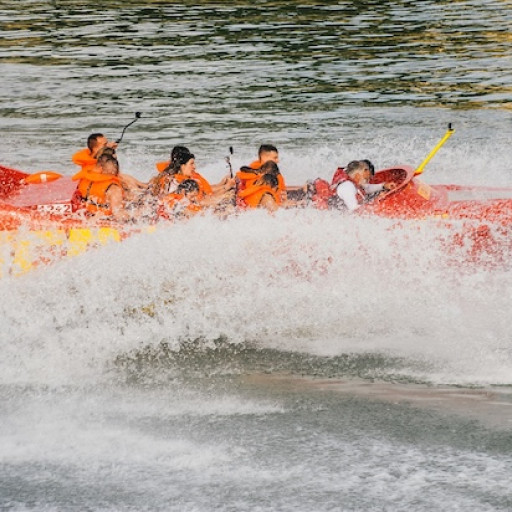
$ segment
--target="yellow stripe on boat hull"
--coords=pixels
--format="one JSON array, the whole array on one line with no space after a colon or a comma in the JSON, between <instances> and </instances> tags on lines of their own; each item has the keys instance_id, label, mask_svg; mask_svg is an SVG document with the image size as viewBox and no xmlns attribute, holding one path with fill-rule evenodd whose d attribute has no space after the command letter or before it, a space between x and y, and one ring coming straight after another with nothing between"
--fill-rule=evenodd
<instances>
[{"instance_id":1,"label":"yellow stripe on boat hull","mask_svg":"<svg viewBox=\"0 0 512 512\"><path fill-rule=\"evenodd\" d=\"M33 269L41 264L50 263L66 257L74 257L93 247L104 246L112 242L117 242L121 240L121 235L118 229L107 227L101 227L96 229L84 228L59 229L51 230L5 231L0 231L0 277L7 275L21 275Z\"/></svg>"}]
</instances>

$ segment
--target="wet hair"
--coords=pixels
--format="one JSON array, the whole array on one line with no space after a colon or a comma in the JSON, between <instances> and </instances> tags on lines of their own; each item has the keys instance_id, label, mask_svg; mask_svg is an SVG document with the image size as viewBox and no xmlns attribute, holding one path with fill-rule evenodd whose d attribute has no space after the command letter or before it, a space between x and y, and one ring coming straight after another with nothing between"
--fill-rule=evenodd
<instances>
[{"instance_id":1,"label":"wet hair","mask_svg":"<svg viewBox=\"0 0 512 512\"><path fill-rule=\"evenodd\" d=\"M111 156L107 155L102 155L98 160L98 164L103 171L107 171L106 174L111 174L117 176L119 172L119 164L117 159ZM108 172L112 170L115 172Z\"/></svg>"},{"instance_id":2,"label":"wet hair","mask_svg":"<svg viewBox=\"0 0 512 512\"><path fill-rule=\"evenodd\" d=\"M173 174L179 173L181 169L181 166L184 165L192 159L195 159L195 155L189 152L182 152L184 153L179 154L175 160L171 163L173 170Z\"/></svg>"},{"instance_id":3,"label":"wet hair","mask_svg":"<svg viewBox=\"0 0 512 512\"><path fill-rule=\"evenodd\" d=\"M259 147L258 154L258 155L261 160L261 156L263 153L267 153L274 152L278 153L278 152L277 148L273 145L269 144L263 144Z\"/></svg>"},{"instance_id":4,"label":"wet hair","mask_svg":"<svg viewBox=\"0 0 512 512\"><path fill-rule=\"evenodd\" d=\"M371 176L374 176L375 174L375 168L371 161L367 159L362 159L364 160L360 161L367 165L366 166L370 172Z\"/></svg>"},{"instance_id":5,"label":"wet hair","mask_svg":"<svg viewBox=\"0 0 512 512\"><path fill-rule=\"evenodd\" d=\"M366 169L367 165L364 161L360 161L354 160L349 163L346 168L345 171L348 175L352 175L354 172Z\"/></svg>"},{"instance_id":6,"label":"wet hair","mask_svg":"<svg viewBox=\"0 0 512 512\"><path fill-rule=\"evenodd\" d=\"M259 168L259 172L264 175L265 174L270 174L276 176L281 173L280 172L278 165L273 161L267 161Z\"/></svg>"},{"instance_id":7,"label":"wet hair","mask_svg":"<svg viewBox=\"0 0 512 512\"><path fill-rule=\"evenodd\" d=\"M100 149L96 155L96 159L99 160L102 156L107 156L115 158L116 154L116 152L114 148L106 147Z\"/></svg>"},{"instance_id":8,"label":"wet hair","mask_svg":"<svg viewBox=\"0 0 512 512\"><path fill-rule=\"evenodd\" d=\"M182 155L187 154L191 154L190 150L186 147L184 146L178 145L173 147L171 151L170 158L171 163L177 159Z\"/></svg>"},{"instance_id":9,"label":"wet hair","mask_svg":"<svg viewBox=\"0 0 512 512\"><path fill-rule=\"evenodd\" d=\"M267 174L263 174L259 180L258 179L259 184L264 185L266 185L273 189L277 190L279 185L278 179L276 175L268 173Z\"/></svg>"},{"instance_id":10,"label":"wet hair","mask_svg":"<svg viewBox=\"0 0 512 512\"><path fill-rule=\"evenodd\" d=\"M97 144L98 139L103 137L105 136L101 133L94 133L90 135L89 136L87 140L87 145L88 149L92 151L96 146Z\"/></svg>"},{"instance_id":11,"label":"wet hair","mask_svg":"<svg viewBox=\"0 0 512 512\"><path fill-rule=\"evenodd\" d=\"M163 170L163 173L171 174L175 174L179 172L182 165L186 164L190 160L196 157L191 153L189 149L183 146L175 146L171 152L169 165Z\"/></svg>"},{"instance_id":12,"label":"wet hair","mask_svg":"<svg viewBox=\"0 0 512 512\"><path fill-rule=\"evenodd\" d=\"M180 194L182 193L185 194L192 192L199 192L199 186L197 182L195 180L191 179L187 179L180 183L180 184L177 188L177 193Z\"/></svg>"}]
</instances>

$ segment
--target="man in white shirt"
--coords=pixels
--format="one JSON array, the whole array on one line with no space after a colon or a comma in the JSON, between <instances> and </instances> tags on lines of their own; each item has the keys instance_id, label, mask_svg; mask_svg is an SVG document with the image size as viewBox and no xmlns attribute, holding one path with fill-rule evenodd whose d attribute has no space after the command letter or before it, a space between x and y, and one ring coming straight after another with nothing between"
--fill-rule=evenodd
<instances>
[{"instance_id":1,"label":"man in white shirt","mask_svg":"<svg viewBox=\"0 0 512 512\"><path fill-rule=\"evenodd\" d=\"M344 176L341 176L336 187L336 194L343 202L346 208L350 211L354 211L367 201L368 197L372 195L386 190L390 190L395 187L395 183L391 182L380 184L370 184L371 173L368 161L352 161L347 166Z\"/></svg>"}]
</instances>

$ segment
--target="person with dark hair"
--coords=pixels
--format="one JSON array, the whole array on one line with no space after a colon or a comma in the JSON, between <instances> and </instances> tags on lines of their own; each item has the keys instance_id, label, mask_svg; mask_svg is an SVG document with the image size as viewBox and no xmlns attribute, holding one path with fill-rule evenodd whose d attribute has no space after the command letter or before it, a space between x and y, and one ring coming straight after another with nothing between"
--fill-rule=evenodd
<instances>
[{"instance_id":1,"label":"person with dark hair","mask_svg":"<svg viewBox=\"0 0 512 512\"><path fill-rule=\"evenodd\" d=\"M276 166L279 162L279 152L276 147L271 144L262 144L258 150L258 160L255 160L248 165L240 168L240 172L246 174L245 179L243 174L241 180L250 182L255 180L258 176L248 176L251 174L258 175L262 174L261 167L269 162L273 162ZM279 172L279 187L281 191L285 191L286 187L283 176ZM243 183L241 188L243 189L245 185L249 185L251 183ZM240 173L238 173L240 180Z\"/></svg>"},{"instance_id":2,"label":"person with dark hair","mask_svg":"<svg viewBox=\"0 0 512 512\"><path fill-rule=\"evenodd\" d=\"M114 150L117 148L117 144L108 140L102 133L93 133L88 136L87 143L87 148L81 150L75 153L72 157L72 161L83 169L92 168L95 166L98 153L104 148L110 148Z\"/></svg>"},{"instance_id":3,"label":"person with dark hair","mask_svg":"<svg viewBox=\"0 0 512 512\"><path fill-rule=\"evenodd\" d=\"M239 173L237 173L238 182L237 187L242 190L247 186L254 182L255 177L251 176L263 166L270 162L277 165L279 162L279 153L277 147L271 144L263 144L259 147L258 154L258 160L254 161L247 166L241 168ZM279 191L281 195L281 199L289 206L299 206L303 204L306 199L307 189L307 184L303 186L287 186L284 177L280 171L277 175L279 186Z\"/></svg>"},{"instance_id":4,"label":"person with dark hair","mask_svg":"<svg viewBox=\"0 0 512 512\"><path fill-rule=\"evenodd\" d=\"M170 159L166 161L158 162L156 165L158 172L163 172L173 165L176 159L181 158L182 155L191 154L191 151L186 147L181 145L177 145L172 148L170 155Z\"/></svg>"},{"instance_id":5,"label":"person with dark hair","mask_svg":"<svg viewBox=\"0 0 512 512\"><path fill-rule=\"evenodd\" d=\"M159 170L159 174L150 180L148 187L151 194L156 197L161 197L176 192L179 182L176 176L180 171L182 165L186 165L187 162L195 158L193 154L186 148L182 146L175 146L171 153L171 160L157 164L157 169Z\"/></svg>"},{"instance_id":6,"label":"person with dark hair","mask_svg":"<svg viewBox=\"0 0 512 512\"><path fill-rule=\"evenodd\" d=\"M175 218L186 217L190 217L200 212L203 208L199 201L199 184L194 179L187 179L179 184L175 192L166 195L159 200L158 213L159 217L164 219L171 220Z\"/></svg>"},{"instance_id":7,"label":"person with dark hair","mask_svg":"<svg viewBox=\"0 0 512 512\"><path fill-rule=\"evenodd\" d=\"M370 173L370 175L372 178L375 174L375 170L374 166L371 161L367 159L362 159L364 160L361 160L367 167Z\"/></svg>"},{"instance_id":8,"label":"person with dark hair","mask_svg":"<svg viewBox=\"0 0 512 512\"><path fill-rule=\"evenodd\" d=\"M119 164L116 158L107 152L100 154L93 169L83 169L72 178L79 181L77 188L80 195L80 199L89 215L96 216L107 216L120 221L129 220L130 216L124 208L124 192L121 180L119 178Z\"/></svg>"},{"instance_id":9,"label":"person with dark hair","mask_svg":"<svg viewBox=\"0 0 512 512\"><path fill-rule=\"evenodd\" d=\"M271 173L267 173L260 176L256 181L239 193L240 197L243 201L246 208L264 208L271 212L276 211L282 203L282 199L279 190L279 181L276 175Z\"/></svg>"},{"instance_id":10,"label":"person with dark hair","mask_svg":"<svg viewBox=\"0 0 512 512\"><path fill-rule=\"evenodd\" d=\"M160 197L164 197L165 195L175 193L179 184L186 180L192 179L199 185L198 200L205 207L209 206L218 207L225 206L231 203L233 198L234 181L226 178L220 183L216 185L211 185L202 175L197 172L195 164L195 157L185 146L175 146L171 153L171 159L159 175L152 179L150 183L150 189L153 195Z\"/></svg>"},{"instance_id":11,"label":"person with dark hair","mask_svg":"<svg viewBox=\"0 0 512 512\"><path fill-rule=\"evenodd\" d=\"M72 160L75 164L81 166L81 171L97 171L96 164L100 155L109 155L117 159L116 154L117 143L109 141L102 133L94 133L88 136L87 143L87 148L79 151L73 155ZM118 177L121 182L126 195L134 198L138 196L141 192L147 188L147 184L139 181L134 177L124 173L119 173Z\"/></svg>"}]
</instances>

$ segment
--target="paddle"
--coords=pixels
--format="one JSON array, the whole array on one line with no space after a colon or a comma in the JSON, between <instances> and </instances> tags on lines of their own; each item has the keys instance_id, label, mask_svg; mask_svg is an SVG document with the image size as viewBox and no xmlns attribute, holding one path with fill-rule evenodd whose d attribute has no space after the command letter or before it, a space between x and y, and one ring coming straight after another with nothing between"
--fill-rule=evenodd
<instances>
[{"instance_id":1,"label":"paddle","mask_svg":"<svg viewBox=\"0 0 512 512\"><path fill-rule=\"evenodd\" d=\"M455 131L452 127L452 123L449 123L447 131L443 137L439 142L427 156L417 169L415 171L414 175L420 175L424 170L424 168L427 164Z\"/></svg>"},{"instance_id":2,"label":"paddle","mask_svg":"<svg viewBox=\"0 0 512 512\"><path fill-rule=\"evenodd\" d=\"M120 138L116 140L116 144L119 144L122 140L125 132L127 128L136 122L141 116L141 112L135 112L135 119L133 120L124 127L121 134Z\"/></svg>"},{"instance_id":3,"label":"paddle","mask_svg":"<svg viewBox=\"0 0 512 512\"><path fill-rule=\"evenodd\" d=\"M232 178L234 177L233 172L230 156L233 155L233 147L231 146L230 145L229 150L230 155L226 156L225 159L226 162L230 171L230 177Z\"/></svg>"}]
</instances>

